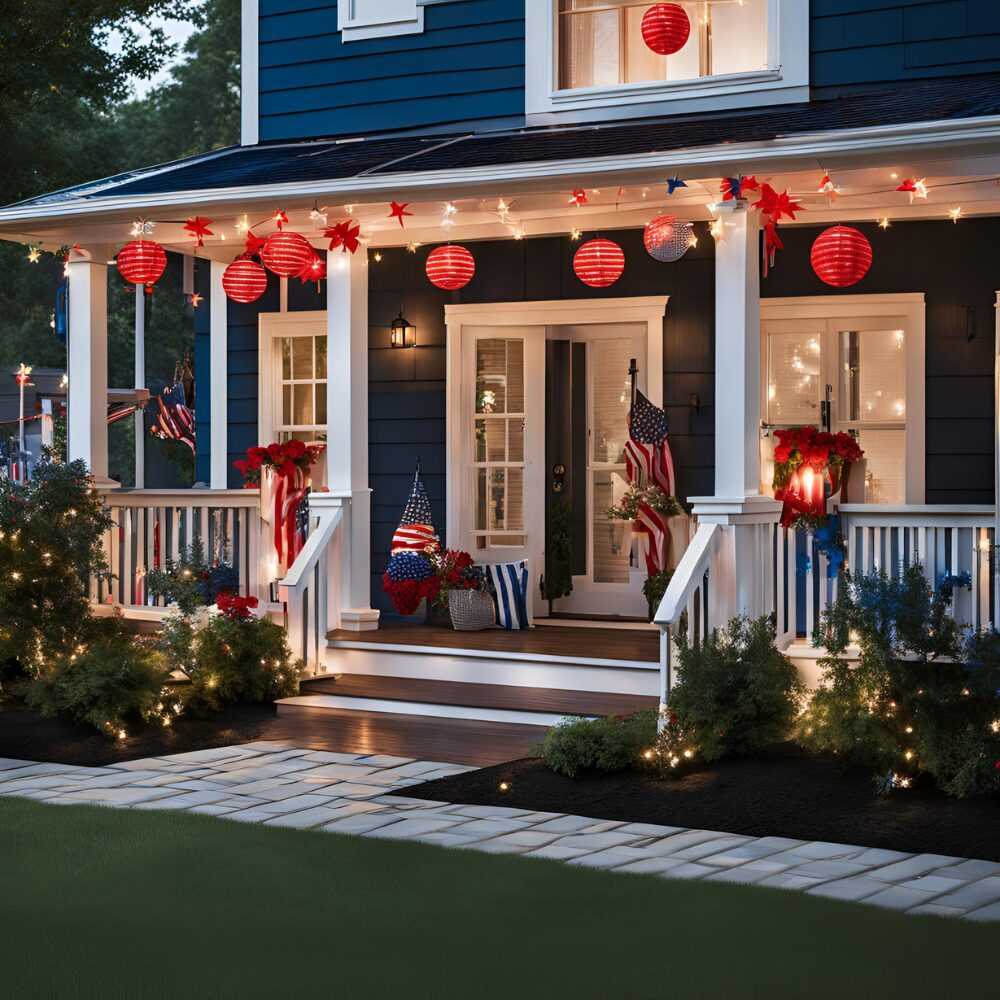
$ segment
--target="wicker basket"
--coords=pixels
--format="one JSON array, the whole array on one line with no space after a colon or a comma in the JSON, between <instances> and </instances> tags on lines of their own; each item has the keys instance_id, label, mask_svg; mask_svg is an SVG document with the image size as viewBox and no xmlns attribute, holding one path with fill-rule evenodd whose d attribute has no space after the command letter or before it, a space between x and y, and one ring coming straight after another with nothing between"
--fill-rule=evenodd
<instances>
[{"instance_id":1,"label":"wicker basket","mask_svg":"<svg viewBox=\"0 0 1000 1000\"><path fill-rule=\"evenodd\" d=\"M453 590L448 594L450 616L455 631L478 631L492 627L495 623L495 611L492 597L484 591L471 590Z\"/></svg>"}]
</instances>

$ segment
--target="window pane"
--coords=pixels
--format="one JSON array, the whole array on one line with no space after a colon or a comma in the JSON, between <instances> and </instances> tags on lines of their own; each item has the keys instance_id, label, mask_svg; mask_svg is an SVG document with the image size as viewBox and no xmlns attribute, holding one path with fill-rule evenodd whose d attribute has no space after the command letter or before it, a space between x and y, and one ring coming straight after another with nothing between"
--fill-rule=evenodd
<instances>
[{"instance_id":1,"label":"window pane","mask_svg":"<svg viewBox=\"0 0 1000 1000\"><path fill-rule=\"evenodd\" d=\"M282 425L288 425L292 423L291 388L288 384L282 387L282 394L283 398L282 405Z\"/></svg>"},{"instance_id":2,"label":"window pane","mask_svg":"<svg viewBox=\"0 0 1000 1000\"><path fill-rule=\"evenodd\" d=\"M485 455L483 460L491 462L502 462L506 461L505 436L505 420L491 420L479 421L483 426L483 440Z\"/></svg>"},{"instance_id":3,"label":"window pane","mask_svg":"<svg viewBox=\"0 0 1000 1000\"><path fill-rule=\"evenodd\" d=\"M506 341L501 339L490 339L477 341L477 368L476 413L506 413L506 388L507 384L506 369Z\"/></svg>"},{"instance_id":4,"label":"window pane","mask_svg":"<svg viewBox=\"0 0 1000 1000\"><path fill-rule=\"evenodd\" d=\"M620 83L620 67L619 10L609 10L560 15L561 89L571 89L602 86L614 86Z\"/></svg>"},{"instance_id":5,"label":"window pane","mask_svg":"<svg viewBox=\"0 0 1000 1000\"><path fill-rule=\"evenodd\" d=\"M319 381L316 385L316 424L322 426L326 425L327 421L327 384Z\"/></svg>"},{"instance_id":6,"label":"window pane","mask_svg":"<svg viewBox=\"0 0 1000 1000\"><path fill-rule=\"evenodd\" d=\"M313 338L301 336L292 338L292 366L293 378L297 380L313 378Z\"/></svg>"},{"instance_id":7,"label":"window pane","mask_svg":"<svg viewBox=\"0 0 1000 1000\"><path fill-rule=\"evenodd\" d=\"M294 404L293 411L293 424L298 425L310 425L314 424L313 415L313 385L296 385L292 387Z\"/></svg>"},{"instance_id":8,"label":"window pane","mask_svg":"<svg viewBox=\"0 0 1000 1000\"><path fill-rule=\"evenodd\" d=\"M291 338L283 338L281 342L282 356L282 378L286 380L291 379Z\"/></svg>"},{"instance_id":9,"label":"window pane","mask_svg":"<svg viewBox=\"0 0 1000 1000\"><path fill-rule=\"evenodd\" d=\"M508 461L513 462L524 462L524 432L525 422L523 418L514 418L507 421L508 429Z\"/></svg>"},{"instance_id":10,"label":"window pane","mask_svg":"<svg viewBox=\"0 0 1000 1000\"><path fill-rule=\"evenodd\" d=\"M630 377L628 373L632 349L632 341L627 339L615 340L597 340L592 343L593 371L593 423L592 438L594 463L621 464L624 460L623 450L627 439L627 426L630 403Z\"/></svg>"},{"instance_id":11,"label":"window pane","mask_svg":"<svg viewBox=\"0 0 1000 1000\"><path fill-rule=\"evenodd\" d=\"M901 430L861 430L859 444L864 451L867 462L866 487L865 492L866 502L876 504L900 505L905 503L906 445L906 431Z\"/></svg>"},{"instance_id":12,"label":"window pane","mask_svg":"<svg viewBox=\"0 0 1000 1000\"><path fill-rule=\"evenodd\" d=\"M645 5L626 8L624 13L625 25L625 82L642 82L667 79L668 66L677 61L687 62L686 54L689 49L693 49L697 60L697 43L690 39L682 51L670 57L659 55L647 46L641 34L641 23L647 7ZM695 71L693 75L697 75L697 61L695 63Z\"/></svg>"},{"instance_id":13,"label":"window pane","mask_svg":"<svg viewBox=\"0 0 1000 1000\"><path fill-rule=\"evenodd\" d=\"M486 530L487 524L489 481L488 469L475 469L474 473L475 479L475 516L474 521L476 531Z\"/></svg>"},{"instance_id":14,"label":"window pane","mask_svg":"<svg viewBox=\"0 0 1000 1000\"><path fill-rule=\"evenodd\" d=\"M767 0L745 0L737 4L711 4L711 71L713 75L760 71L768 68L767 44Z\"/></svg>"},{"instance_id":15,"label":"window pane","mask_svg":"<svg viewBox=\"0 0 1000 1000\"><path fill-rule=\"evenodd\" d=\"M524 497L523 482L524 472L520 469L508 469L506 470L496 470L505 472L506 487L505 496L506 504L503 512L504 522L503 526L509 530L524 530Z\"/></svg>"},{"instance_id":16,"label":"window pane","mask_svg":"<svg viewBox=\"0 0 1000 1000\"><path fill-rule=\"evenodd\" d=\"M820 363L821 355L820 333L771 333L768 337L768 422L780 424L818 424L820 417L819 406L821 395Z\"/></svg>"},{"instance_id":17,"label":"window pane","mask_svg":"<svg viewBox=\"0 0 1000 1000\"><path fill-rule=\"evenodd\" d=\"M507 413L523 413L525 409L524 400L524 340L507 340Z\"/></svg>"},{"instance_id":18,"label":"window pane","mask_svg":"<svg viewBox=\"0 0 1000 1000\"><path fill-rule=\"evenodd\" d=\"M902 330L880 331L840 331L840 352L841 390L846 420L853 422L898 422L906 419L905 361L905 336Z\"/></svg>"},{"instance_id":19,"label":"window pane","mask_svg":"<svg viewBox=\"0 0 1000 1000\"><path fill-rule=\"evenodd\" d=\"M325 377L327 370L327 337L324 335L315 337L316 365L316 373L317 377Z\"/></svg>"},{"instance_id":20,"label":"window pane","mask_svg":"<svg viewBox=\"0 0 1000 1000\"><path fill-rule=\"evenodd\" d=\"M606 509L613 504L615 491L614 484L617 478L619 485L619 493L623 492L623 482L617 473L599 472L593 474L592 486L594 509L593 538L593 580L599 583L629 583L630 572L631 529L627 522L607 520Z\"/></svg>"}]
</instances>

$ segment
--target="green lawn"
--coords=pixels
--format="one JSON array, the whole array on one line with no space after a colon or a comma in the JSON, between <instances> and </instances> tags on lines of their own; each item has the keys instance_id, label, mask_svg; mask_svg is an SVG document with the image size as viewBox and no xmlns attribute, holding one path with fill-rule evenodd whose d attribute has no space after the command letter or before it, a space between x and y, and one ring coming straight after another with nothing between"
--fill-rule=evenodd
<instances>
[{"instance_id":1,"label":"green lawn","mask_svg":"<svg viewBox=\"0 0 1000 1000\"><path fill-rule=\"evenodd\" d=\"M507 856L492 856L421 845L252 826L208 817L45 804L10 798L0 799L0 997L35 998L172 998L435 998L530 997L671 998L719 1000L986 996L995 987L997 926L918 918L776 890L620 875Z\"/></svg>"}]
</instances>

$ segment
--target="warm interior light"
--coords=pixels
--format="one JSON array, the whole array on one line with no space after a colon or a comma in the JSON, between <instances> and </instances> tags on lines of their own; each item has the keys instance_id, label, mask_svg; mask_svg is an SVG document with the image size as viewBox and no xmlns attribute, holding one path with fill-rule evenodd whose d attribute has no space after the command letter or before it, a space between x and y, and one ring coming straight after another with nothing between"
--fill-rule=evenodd
<instances>
[{"instance_id":1,"label":"warm interior light","mask_svg":"<svg viewBox=\"0 0 1000 1000\"><path fill-rule=\"evenodd\" d=\"M416 329L403 315L401 310L399 316L391 323L391 336L390 343L392 348L407 348L416 346Z\"/></svg>"}]
</instances>

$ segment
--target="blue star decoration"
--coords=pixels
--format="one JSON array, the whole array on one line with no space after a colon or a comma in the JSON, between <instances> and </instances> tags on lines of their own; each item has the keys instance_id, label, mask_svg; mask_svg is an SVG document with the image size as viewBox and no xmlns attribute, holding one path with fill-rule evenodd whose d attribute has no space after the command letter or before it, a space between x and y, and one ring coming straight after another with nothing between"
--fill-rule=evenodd
<instances>
[{"instance_id":1,"label":"blue star decoration","mask_svg":"<svg viewBox=\"0 0 1000 1000\"><path fill-rule=\"evenodd\" d=\"M668 196L673 195L678 188L686 188L687 186L684 181L675 176L675 178L667 180L667 192Z\"/></svg>"}]
</instances>

